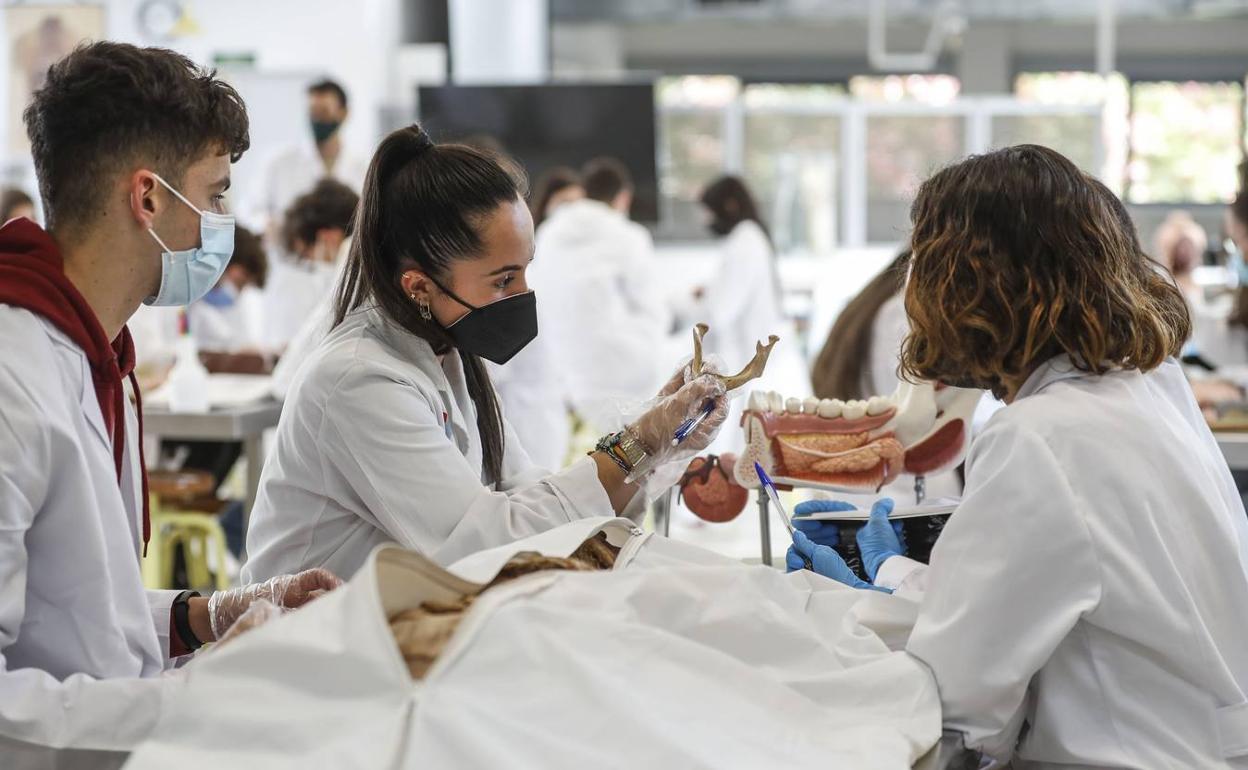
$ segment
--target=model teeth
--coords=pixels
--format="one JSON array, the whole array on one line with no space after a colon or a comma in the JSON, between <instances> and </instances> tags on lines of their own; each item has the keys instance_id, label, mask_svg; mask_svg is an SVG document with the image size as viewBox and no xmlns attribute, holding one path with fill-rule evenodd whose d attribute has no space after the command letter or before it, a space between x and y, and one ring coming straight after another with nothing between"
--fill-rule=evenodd
<instances>
[{"instance_id":1,"label":"model teeth","mask_svg":"<svg viewBox=\"0 0 1248 770\"><path fill-rule=\"evenodd\" d=\"M802 411L802 400L797 398L789 398L786 402L786 411L791 414L800 414Z\"/></svg>"},{"instance_id":2,"label":"model teeth","mask_svg":"<svg viewBox=\"0 0 1248 770\"><path fill-rule=\"evenodd\" d=\"M813 415L817 414L819 403L819 399L812 396L805 399L803 403L803 413L809 415Z\"/></svg>"},{"instance_id":3,"label":"model teeth","mask_svg":"<svg viewBox=\"0 0 1248 770\"><path fill-rule=\"evenodd\" d=\"M866 413L871 416L875 416L883 413L891 408L891 404L883 397L875 396L868 399Z\"/></svg>"},{"instance_id":4,"label":"model teeth","mask_svg":"<svg viewBox=\"0 0 1248 770\"><path fill-rule=\"evenodd\" d=\"M768 411L775 413L783 413L785 410L785 405L783 397L779 393L772 391L767 394L768 406Z\"/></svg>"},{"instance_id":5,"label":"model teeth","mask_svg":"<svg viewBox=\"0 0 1248 770\"><path fill-rule=\"evenodd\" d=\"M751 391L748 401L748 410L755 412L767 412L768 408L766 392L758 391Z\"/></svg>"},{"instance_id":6,"label":"model teeth","mask_svg":"<svg viewBox=\"0 0 1248 770\"><path fill-rule=\"evenodd\" d=\"M865 402L854 400L846 403L843 410L842 416L846 419L851 421L862 419L866 414L867 410Z\"/></svg>"},{"instance_id":7,"label":"model teeth","mask_svg":"<svg viewBox=\"0 0 1248 770\"><path fill-rule=\"evenodd\" d=\"M832 419L840 417L843 407L843 402L838 399L824 399L819 402L817 413L819 416L826 419Z\"/></svg>"}]
</instances>

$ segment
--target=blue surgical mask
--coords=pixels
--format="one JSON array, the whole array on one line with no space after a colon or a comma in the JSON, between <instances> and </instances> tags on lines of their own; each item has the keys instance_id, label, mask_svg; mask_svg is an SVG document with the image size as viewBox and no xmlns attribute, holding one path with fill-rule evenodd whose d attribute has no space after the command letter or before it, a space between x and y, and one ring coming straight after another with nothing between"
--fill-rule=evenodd
<instances>
[{"instance_id":1,"label":"blue surgical mask","mask_svg":"<svg viewBox=\"0 0 1248 770\"><path fill-rule=\"evenodd\" d=\"M144 299L144 304L151 306L185 306L201 298L215 286L224 272L233 253L235 220L233 216L202 211L160 177L155 176L159 182L200 216L200 247L176 251L170 250L152 228L148 231L163 249L161 283L157 294Z\"/></svg>"}]
</instances>

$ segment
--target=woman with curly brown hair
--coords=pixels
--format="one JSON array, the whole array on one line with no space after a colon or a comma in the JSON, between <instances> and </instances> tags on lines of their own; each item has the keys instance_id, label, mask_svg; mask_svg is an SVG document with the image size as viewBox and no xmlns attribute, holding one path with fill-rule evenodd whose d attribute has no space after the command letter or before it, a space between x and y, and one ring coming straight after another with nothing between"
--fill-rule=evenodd
<instances>
[{"instance_id":1,"label":"woman with curly brown hair","mask_svg":"<svg viewBox=\"0 0 1248 770\"><path fill-rule=\"evenodd\" d=\"M912 330L903 347L902 370L912 377L989 390L1010 404L991 419L968 453L965 495L932 553L917 620L906 649L930 668L940 691L945 726L963 734L967 746L1017 767L1245 767L1248 750L1248 521L1227 467L1174 358L1190 331L1187 309L1176 287L1150 267L1123 206L1108 190L1053 150L1026 144L971 158L939 172L922 185L913 207L912 258L905 299ZM805 541L801 549L823 574L842 575L835 552ZM875 574L876 587L887 588L915 566L894 555Z\"/></svg>"}]
</instances>

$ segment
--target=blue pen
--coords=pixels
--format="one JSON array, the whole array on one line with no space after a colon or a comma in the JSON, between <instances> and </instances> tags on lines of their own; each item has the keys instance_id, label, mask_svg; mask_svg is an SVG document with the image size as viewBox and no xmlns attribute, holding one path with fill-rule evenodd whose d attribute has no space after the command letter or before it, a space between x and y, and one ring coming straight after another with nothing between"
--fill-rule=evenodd
<instances>
[{"instance_id":1,"label":"blue pen","mask_svg":"<svg viewBox=\"0 0 1248 770\"><path fill-rule=\"evenodd\" d=\"M795 530L780 501L777 488L759 463L755 462L754 466L763 488L792 538ZM800 554L802 558L804 569L811 570L813 566L809 558Z\"/></svg>"},{"instance_id":2,"label":"blue pen","mask_svg":"<svg viewBox=\"0 0 1248 770\"><path fill-rule=\"evenodd\" d=\"M682 442L714 411L715 403L713 399L708 399L698 414L691 418L686 419L676 430L671 445L676 447Z\"/></svg>"}]
</instances>

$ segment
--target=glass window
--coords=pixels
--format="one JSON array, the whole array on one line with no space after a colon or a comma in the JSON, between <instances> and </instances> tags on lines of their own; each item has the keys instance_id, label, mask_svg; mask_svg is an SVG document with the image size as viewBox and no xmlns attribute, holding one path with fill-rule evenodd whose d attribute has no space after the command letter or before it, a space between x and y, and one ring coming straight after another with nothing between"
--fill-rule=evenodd
<instances>
[{"instance_id":1,"label":"glass window","mask_svg":"<svg viewBox=\"0 0 1248 770\"><path fill-rule=\"evenodd\" d=\"M1130 158L1127 169L1126 199L1132 203L1180 203L1213 204L1229 200L1236 191L1236 167L1243 157L1243 84L1234 82L1136 82L1131 85Z\"/></svg>"},{"instance_id":2,"label":"glass window","mask_svg":"<svg viewBox=\"0 0 1248 770\"><path fill-rule=\"evenodd\" d=\"M872 102L895 103L908 101L932 105L942 105L952 103L960 94L960 80L955 76L939 74L911 74L905 75L895 74L882 76L855 76L849 80L849 92L857 99Z\"/></svg>"},{"instance_id":3,"label":"glass window","mask_svg":"<svg viewBox=\"0 0 1248 770\"><path fill-rule=\"evenodd\" d=\"M936 170L965 154L965 119L958 115L934 115L921 116L873 115L867 118L867 241L874 243L896 242L905 239L910 230L909 207L921 182Z\"/></svg>"},{"instance_id":4,"label":"glass window","mask_svg":"<svg viewBox=\"0 0 1248 770\"><path fill-rule=\"evenodd\" d=\"M744 176L758 199L762 215L769 226L778 252L826 253L836 246L838 235L841 159L841 117L836 114L819 114L822 109L845 101L846 89L839 85L752 84L746 87L743 98L746 109L744 136Z\"/></svg>"},{"instance_id":5,"label":"glass window","mask_svg":"<svg viewBox=\"0 0 1248 770\"><path fill-rule=\"evenodd\" d=\"M1097 144L1101 121L1097 115L1061 114L1000 115L992 117L992 147L997 148L1020 144L1036 144L1054 149L1069 158L1083 170L1099 176L1102 170L1097 163Z\"/></svg>"},{"instance_id":6,"label":"glass window","mask_svg":"<svg viewBox=\"0 0 1248 770\"><path fill-rule=\"evenodd\" d=\"M660 79L656 90L659 112L659 154L660 234L666 237L693 237L701 235L698 197L705 184L723 172L726 161L724 127L726 108L739 94L740 84L736 78L720 76L688 76Z\"/></svg>"},{"instance_id":7,"label":"glass window","mask_svg":"<svg viewBox=\"0 0 1248 770\"><path fill-rule=\"evenodd\" d=\"M1096 158L1094 118L1057 113L1050 115L1001 116L993 119L992 138L995 147L1027 142L1045 145L1065 154L1081 167L1096 174L1116 193L1122 193L1129 147L1128 112L1128 83L1120 73L1105 77L1087 72L1020 73L1015 82L1015 94L1021 101L1044 105L1101 106L1100 127L1101 161L1098 168Z\"/></svg>"}]
</instances>

